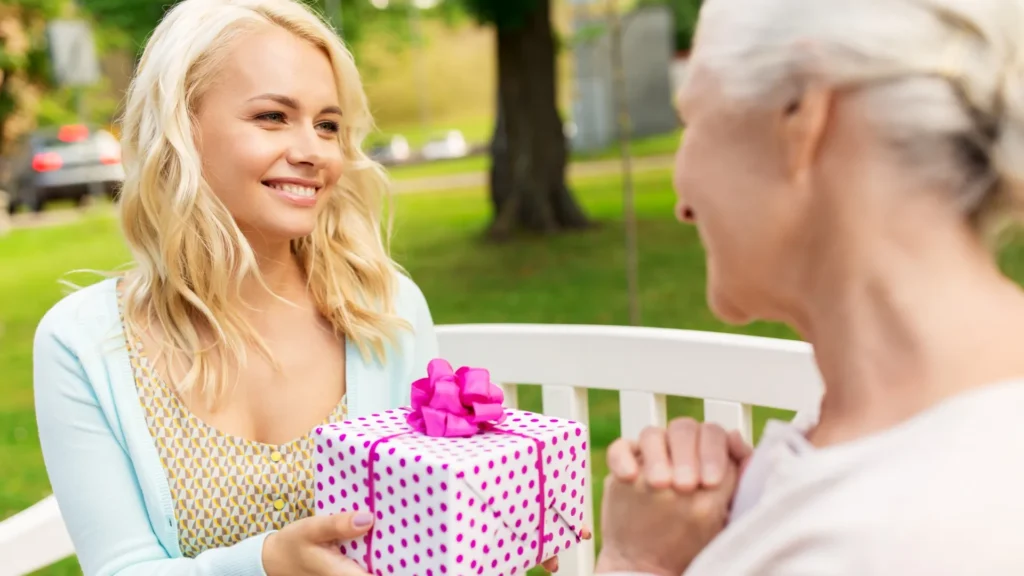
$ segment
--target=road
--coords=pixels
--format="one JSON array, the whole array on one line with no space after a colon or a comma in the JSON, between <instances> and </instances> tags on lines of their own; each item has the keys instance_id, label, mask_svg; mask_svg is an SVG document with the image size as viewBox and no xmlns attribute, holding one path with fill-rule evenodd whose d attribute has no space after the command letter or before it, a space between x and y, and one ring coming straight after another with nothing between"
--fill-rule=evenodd
<instances>
[{"instance_id":1,"label":"road","mask_svg":"<svg viewBox=\"0 0 1024 576\"><path fill-rule=\"evenodd\" d=\"M443 191L486 186L488 178L486 171L465 173L394 181L394 193L399 194L438 192ZM83 213L82 209L66 208L46 211L42 214L20 213L12 217L12 227L16 229L34 228L65 224L76 221ZM569 178L601 177L618 174L621 170L621 161L617 159L575 162L569 166ZM670 169L673 163L672 154L633 158L633 168L635 172Z\"/></svg>"}]
</instances>

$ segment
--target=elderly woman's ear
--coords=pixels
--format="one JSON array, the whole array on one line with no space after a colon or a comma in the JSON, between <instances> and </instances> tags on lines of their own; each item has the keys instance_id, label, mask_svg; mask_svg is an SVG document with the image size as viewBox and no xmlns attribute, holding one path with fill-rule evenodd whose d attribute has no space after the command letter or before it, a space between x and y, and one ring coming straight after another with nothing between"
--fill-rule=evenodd
<instances>
[{"instance_id":1,"label":"elderly woman's ear","mask_svg":"<svg viewBox=\"0 0 1024 576\"><path fill-rule=\"evenodd\" d=\"M787 167L791 178L797 183L807 183L814 166L816 158L820 150L831 111L833 93L832 89L821 83L809 83L800 95L790 100L780 112L780 140L786 151Z\"/></svg>"}]
</instances>

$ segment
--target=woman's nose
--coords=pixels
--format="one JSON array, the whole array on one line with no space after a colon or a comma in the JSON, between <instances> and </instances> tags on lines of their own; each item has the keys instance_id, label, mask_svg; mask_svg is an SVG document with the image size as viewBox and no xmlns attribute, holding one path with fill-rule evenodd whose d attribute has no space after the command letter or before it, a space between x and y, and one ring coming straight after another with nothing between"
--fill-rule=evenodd
<instances>
[{"instance_id":1,"label":"woman's nose","mask_svg":"<svg viewBox=\"0 0 1024 576\"><path fill-rule=\"evenodd\" d=\"M323 148L327 143L318 135L314 129L310 128L309 130L302 130L296 131L293 139L289 144L287 159L292 164L299 165L304 164L319 168L324 161L325 156Z\"/></svg>"}]
</instances>

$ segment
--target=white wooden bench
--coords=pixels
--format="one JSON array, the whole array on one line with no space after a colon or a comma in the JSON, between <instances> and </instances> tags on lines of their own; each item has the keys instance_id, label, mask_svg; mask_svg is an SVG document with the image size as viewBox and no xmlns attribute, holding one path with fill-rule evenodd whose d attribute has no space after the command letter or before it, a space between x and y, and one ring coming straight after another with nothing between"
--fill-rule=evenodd
<instances>
[{"instance_id":1,"label":"white wooden bench","mask_svg":"<svg viewBox=\"0 0 1024 576\"><path fill-rule=\"evenodd\" d=\"M50 565L74 553L73 545L62 520L56 500L51 495L28 509L0 523L0 576L21 576Z\"/></svg>"},{"instance_id":2,"label":"white wooden bench","mask_svg":"<svg viewBox=\"0 0 1024 576\"><path fill-rule=\"evenodd\" d=\"M705 419L742 432L748 440L752 437L751 406L763 406L798 411L812 406L820 399L821 381L808 344L802 342L716 333L650 328L576 325L483 324L438 326L441 354L455 366L466 365L489 368L495 382L505 383L507 406L517 406L517 384L542 384L543 413L588 423L587 389L598 389L619 391L622 436L636 438L645 426L666 424L666 396L681 396L704 399ZM0 524L0 576L22 576L75 553L52 496ZM591 575L596 554L592 542L587 542L560 558L562 575ZM595 510L591 493L585 495Z\"/></svg>"}]
</instances>

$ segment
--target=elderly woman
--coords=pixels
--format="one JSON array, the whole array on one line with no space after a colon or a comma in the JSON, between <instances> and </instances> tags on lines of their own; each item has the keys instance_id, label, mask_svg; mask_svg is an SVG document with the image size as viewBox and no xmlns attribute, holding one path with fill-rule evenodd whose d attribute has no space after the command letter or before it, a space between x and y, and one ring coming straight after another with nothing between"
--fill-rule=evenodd
<instances>
[{"instance_id":1,"label":"elderly woman","mask_svg":"<svg viewBox=\"0 0 1024 576\"><path fill-rule=\"evenodd\" d=\"M1024 548L1019 543L1024 504L1024 294L1001 273L992 254L993 237L1016 216L1024 197L1024 1L1009 0L707 0L702 11L689 81L679 101L689 129L677 161L678 214L696 225L708 252L708 302L720 318L737 324L759 319L787 322L812 344L826 387L820 409L788 423L772 422L750 461L741 445L717 428L679 420L666 431L647 430L637 445L619 441L608 456L615 475L605 494L605 542L597 573L705 576L750 575L1024 575Z\"/></svg>"}]
</instances>

